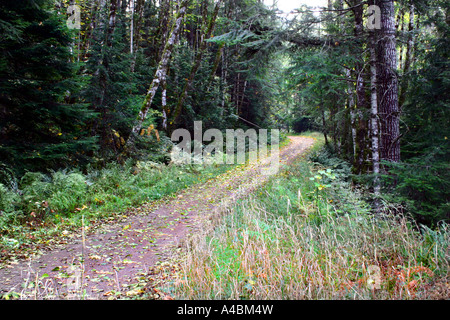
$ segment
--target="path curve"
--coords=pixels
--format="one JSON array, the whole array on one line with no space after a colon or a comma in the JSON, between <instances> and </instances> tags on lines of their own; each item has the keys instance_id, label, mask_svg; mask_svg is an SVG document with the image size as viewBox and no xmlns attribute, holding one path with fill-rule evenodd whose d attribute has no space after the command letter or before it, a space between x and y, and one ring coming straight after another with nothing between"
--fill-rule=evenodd
<instances>
[{"instance_id":1,"label":"path curve","mask_svg":"<svg viewBox=\"0 0 450 320\"><path fill-rule=\"evenodd\" d=\"M104 299L132 292L137 283L144 281L149 269L169 258L174 249L181 247L187 236L202 228L202 221L209 218L222 209L234 203L237 199L247 195L271 177L260 173L270 165L270 158L266 158L254 165L239 166L220 176L205 183L193 186L181 192L174 198L162 203L156 208L145 205L136 209L134 214L120 222L110 225L105 225L85 237L84 245L81 235L71 243L55 249L29 261L9 262L0 271L0 294L15 292L20 294L19 299ZM290 143L280 151L280 165L287 165L314 144L314 138L295 136L289 136Z\"/></svg>"}]
</instances>

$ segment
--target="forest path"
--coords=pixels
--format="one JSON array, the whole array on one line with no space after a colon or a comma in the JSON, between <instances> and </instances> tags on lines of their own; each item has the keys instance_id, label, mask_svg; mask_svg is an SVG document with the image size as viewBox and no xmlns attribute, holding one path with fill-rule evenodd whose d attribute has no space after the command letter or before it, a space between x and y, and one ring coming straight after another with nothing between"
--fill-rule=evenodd
<instances>
[{"instance_id":1,"label":"forest path","mask_svg":"<svg viewBox=\"0 0 450 320\"><path fill-rule=\"evenodd\" d=\"M271 176L262 174L262 170L267 169L273 160L269 157L259 160L257 164L238 166L216 178L182 191L175 197L162 202L156 207L144 205L131 211L131 215L119 222L104 225L90 234L85 235L84 242L81 233L71 244L66 244L45 253L33 260L8 262L0 271L0 294L16 292L16 298L25 299L105 299L127 295L132 295L139 282L145 281L149 269L171 257L176 249L191 235L201 228L205 221L264 183ZM289 136L290 143L281 149L279 154L280 166L287 165L314 144L314 138L295 136Z\"/></svg>"}]
</instances>

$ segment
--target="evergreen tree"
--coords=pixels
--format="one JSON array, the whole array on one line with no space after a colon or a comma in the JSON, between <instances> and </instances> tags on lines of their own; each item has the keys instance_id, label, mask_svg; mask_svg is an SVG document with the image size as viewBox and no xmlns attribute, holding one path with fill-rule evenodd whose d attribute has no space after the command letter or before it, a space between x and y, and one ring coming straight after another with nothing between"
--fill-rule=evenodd
<instances>
[{"instance_id":1,"label":"evergreen tree","mask_svg":"<svg viewBox=\"0 0 450 320\"><path fill-rule=\"evenodd\" d=\"M435 26L435 34L431 37L425 34L423 54L419 59L424 62L413 75L410 80L411 84L404 107L404 113L402 130L404 134L402 152L403 162L391 169L397 176L398 181L395 189L396 199L406 204L409 212L413 214L418 221L429 224L434 224L442 220L450 221L450 151L450 80L449 68L450 54L450 30L447 6L447 15L433 11L422 11L423 15L429 17L425 22ZM443 5L445 1L436 1L437 5Z\"/></svg>"},{"instance_id":2,"label":"evergreen tree","mask_svg":"<svg viewBox=\"0 0 450 320\"><path fill-rule=\"evenodd\" d=\"M71 48L72 36L62 16L57 16L51 7L53 3L47 0L37 0L17 1L7 0L1 2L0 7L0 155L1 161L14 168L17 173L26 169L41 170L75 164L82 159L84 154L95 147L94 138L86 136L85 124L93 115L84 104L77 103L77 94L82 83L76 75L76 65L71 62L73 57Z\"/></svg>"},{"instance_id":3,"label":"evergreen tree","mask_svg":"<svg viewBox=\"0 0 450 320\"><path fill-rule=\"evenodd\" d=\"M92 135L99 136L100 150L95 154L102 162L113 159L120 153L124 145L124 138L128 133L134 117L135 107L141 98L136 96L138 92L138 72L133 72L132 69L139 69L141 64L136 65L134 57L130 52L130 45L127 39L127 19L124 9L118 7L118 0L111 0L108 5L99 9L96 17L92 17L95 25L91 33L89 41L89 54L85 66L85 72L91 75L87 86L83 88L82 95L91 110L99 115L88 123Z\"/></svg>"}]
</instances>

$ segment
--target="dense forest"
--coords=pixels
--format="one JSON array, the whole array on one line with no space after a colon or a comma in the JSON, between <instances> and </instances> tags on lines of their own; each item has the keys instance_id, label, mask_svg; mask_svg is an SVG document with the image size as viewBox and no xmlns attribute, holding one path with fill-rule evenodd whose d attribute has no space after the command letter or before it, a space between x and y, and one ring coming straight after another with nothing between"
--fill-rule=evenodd
<instances>
[{"instance_id":1,"label":"dense forest","mask_svg":"<svg viewBox=\"0 0 450 320\"><path fill-rule=\"evenodd\" d=\"M260 0L2 0L0 5L0 228L3 249L14 247L17 241L9 240L38 222L44 227L70 217L89 206L106 207L105 211L121 210L171 193L191 183L199 172L218 169L190 167L181 172L171 167L172 132L180 128L194 132L194 121L202 121L203 129L279 128L283 136L320 131L325 146L314 160L338 173L345 171L348 186L362 191L373 215L407 215L418 225L425 225L433 230L450 221L449 100L450 89L449 58L450 6L448 0L328 0L327 6L316 9L302 5L288 14ZM122 193L111 194L145 166L169 168L151 181L174 178L154 193L146 191L148 177L130 182Z\"/></svg>"}]
</instances>

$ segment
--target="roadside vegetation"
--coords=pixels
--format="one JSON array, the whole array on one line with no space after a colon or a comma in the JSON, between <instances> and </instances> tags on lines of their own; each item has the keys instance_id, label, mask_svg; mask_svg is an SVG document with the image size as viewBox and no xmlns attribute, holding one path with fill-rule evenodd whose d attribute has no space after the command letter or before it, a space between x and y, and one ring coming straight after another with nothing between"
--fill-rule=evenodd
<instances>
[{"instance_id":1,"label":"roadside vegetation","mask_svg":"<svg viewBox=\"0 0 450 320\"><path fill-rule=\"evenodd\" d=\"M443 223L433 230L423 225L417 225L409 216L392 214L388 206L378 215L371 214L371 208L364 198L364 191L355 189L350 178L350 167L336 158L334 166L328 167L315 161L322 158L324 149L322 141L315 145L314 149L247 198L241 201L212 222L210 229L190 242L178 275L173 281L167 283L162 288L177 299L439 299L448 298L449 243L450 227ZM168 272L167 268L160 268L161 273Z\"/></svg>"},{"instance_id":2,"label":"roadside vegetation","mask_svg":"<svg viewBox=\"0 0 450 320\"><path fill-rule=\"evenodd\" d=\"M217 165L212 162L208 165L178 165L173 163L166 165L149 161L134 163L129 162L123 165L111 163L104 168L87 170L88 172L61 170L48 174L28 172L18 181L12 175L8 187L0 183L0 261L12 257L24 258L38 246L44 246L56 240L59 236L78 232L83 225L88 230L98 225L103 221L119 218L130 208L157 201L165 197L173 196L177 191L212 178L230 169L233 165Z\"/></svg>"}]
</instances>

